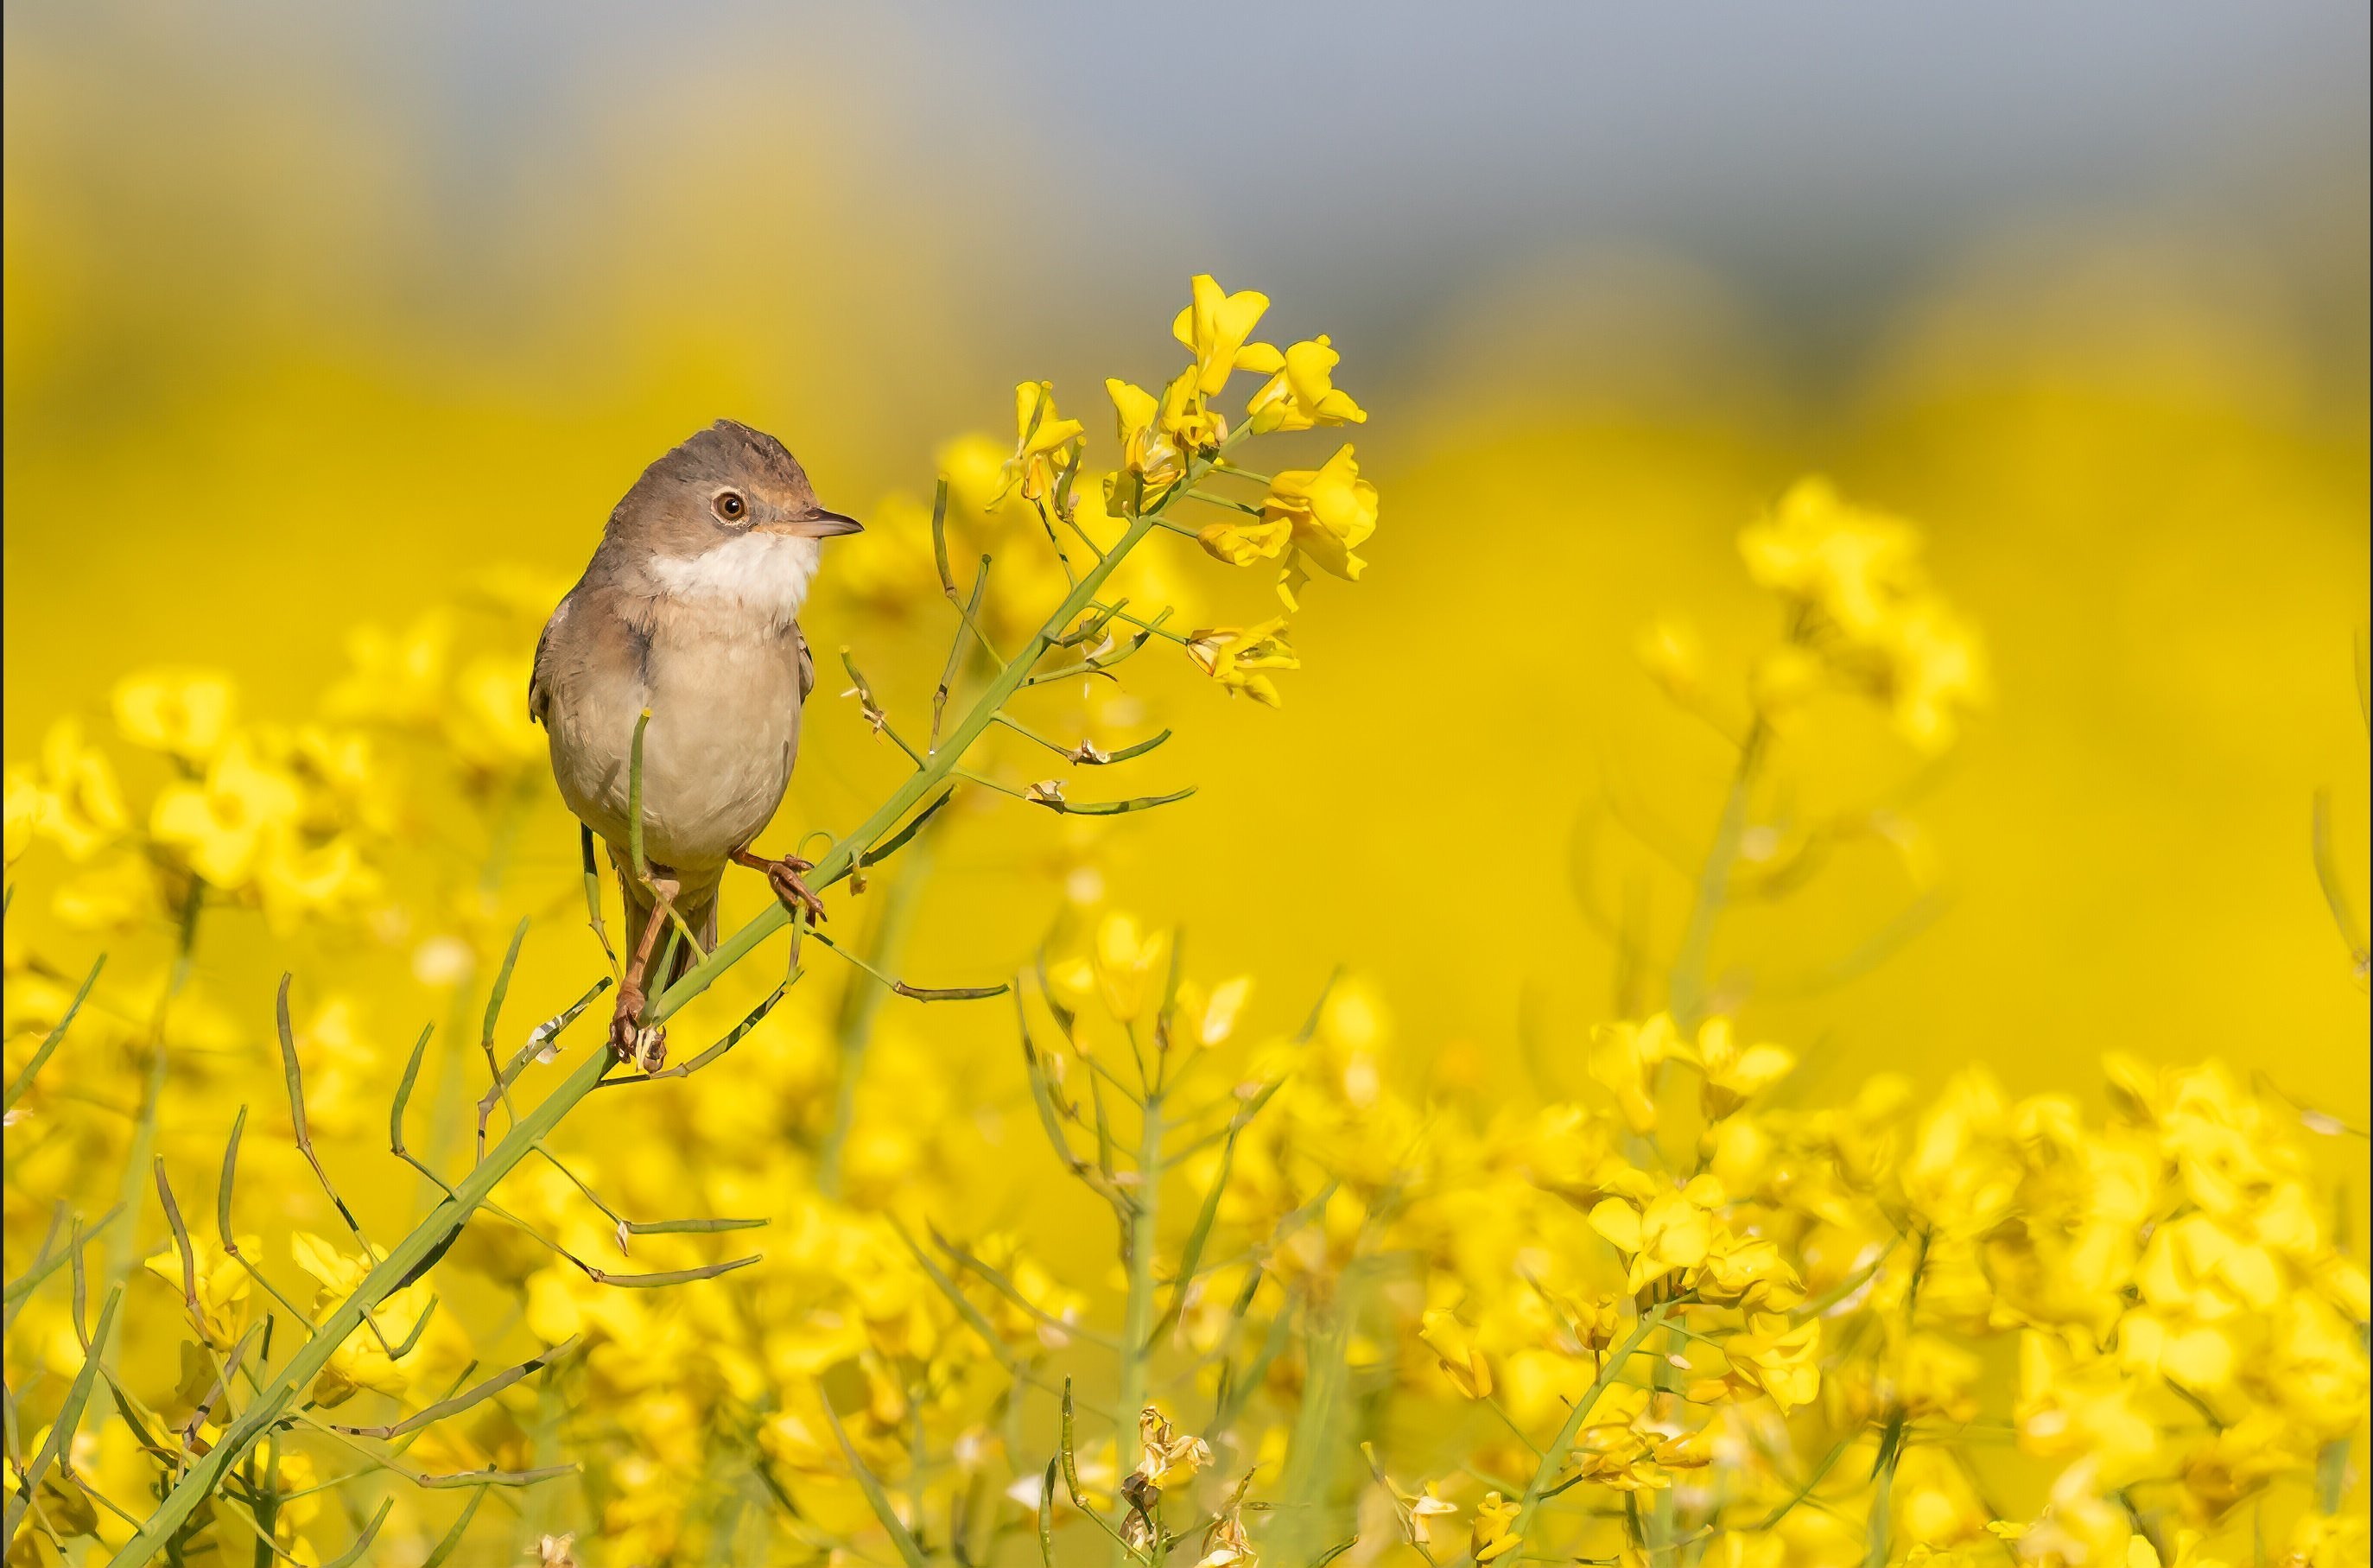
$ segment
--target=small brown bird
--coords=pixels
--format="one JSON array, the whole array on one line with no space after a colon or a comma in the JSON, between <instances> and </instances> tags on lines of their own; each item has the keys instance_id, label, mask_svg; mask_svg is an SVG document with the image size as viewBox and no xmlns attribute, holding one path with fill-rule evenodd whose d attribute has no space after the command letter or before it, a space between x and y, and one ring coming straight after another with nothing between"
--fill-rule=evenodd
<instances>
[{"instance_id":1,"label":"small brown bird","mask_svg":"<svg viewBox=\"0 0 2373 1568\"><path fill-rule=\"evenodd\" d=\"M588 568L548 621L537 648L530 686L530 716L546 727L555 775L567 805L604 840L622 885L630 950L613 1020L611 1046L650 1071L665 1060L662 1031L638 1027L645 999L696 960L687 947L664 976L645 973L673 917L714 947L718 885L729 862L763 871L778 896L822 918L821 905L799 877L812 865L794 857L765 858L750 848L778 809L798 755L802 703L814 685L813 664L798 623L826 537L859 532L859 522L820 507L804 470L777 439L723 419L653 462L614 510ZM636 874L629 849L630 756L637 722L645 710L642 819L648 887Z\"/></svg>"}]
</instances>

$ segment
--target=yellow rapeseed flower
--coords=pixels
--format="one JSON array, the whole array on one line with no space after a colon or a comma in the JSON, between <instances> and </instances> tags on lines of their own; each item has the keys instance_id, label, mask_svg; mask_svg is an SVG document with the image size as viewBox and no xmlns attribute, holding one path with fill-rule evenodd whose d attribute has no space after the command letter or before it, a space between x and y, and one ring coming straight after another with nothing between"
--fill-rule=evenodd
<instances>
[{"instance_id":1,"label":"yellow rapeseed flower","mask_svg":"<svg viewBox=\"0 0 2373 1568\"><path fill-rule=\"evenodd\" d=\"M1284 351L1282 363L1269 380L1250 398L1246 410L1250 428L1257 433L1305 430L1320 426L1365 422L1366 414L1349 393L1334 387L1330 376L1341 358L1327 335L1315 340L1295 343Z\"/></svg>"},{"instance_id":2,"label":"yellow rapeseed flower","mask_svg":"<svg viewBox=\"0 0 2373 1568\"><path fill-rule=\"evenodd\" d=\"M1097 926L1090 959L1105 1005L1115 1021L1126 1024L1144 1015L1167 956L1169 944L1165 934L1146 930L1132 914L1116 911L1106 914Z\"/></svg>"},{"instance_id":3,"label":"yellow rapeseed flower","mask_svg":"<svg viewBox=\"0 0 2373 1568\"><path fill-rule=\"evenodd\" d=\"M228 740L235 691L230 677L218 672L197 670L153 670L128 676L115 685L111 701L119 733L131 743L171 755L189 765L203 765Z\"/></svg>"},{"instance_id":4,"label":"yellow rapeseed flower","mask_svg":"<svg viewBox=\"0 0 2373 1568\"><path fill-rule=\"evenodd\" d=\"M1061 474L1077 465L1083 427L1080 421L1058 416L1050 382L1026 381L1015 387L1016 444L1006 467L1005 485L1016 486L1023 500L1041 501L1055 495Z\"/></svg>"},{"instance_id":5,"label":"yellow rapeseed flower","mask_svg":"<svg viewBox=\"0 0 2373 1568\"><path fill-rule=\"evenodd\" d=\"M251 741L240 737L228 743L211 762L203 779L170 783L158 794L151 814L151 834L158 842L178 852L183 861L209 884L227 890L242 889L253 880L257 867L275 838L293 830L302 802L297 783L286 771L263 760Z\"/></svg>"},{"instance_id":6,"label":"yellow rapeseed flower","mask_svg":"<svg viewBox=\"0 0 2373 1568\"><path fill-rule=\"evenodd\" d=\"M1695 1176L1682 1191L1660 1193L1642 1207L1621 1198L1606 1198L1589 1211L1589 1224L1628 1260L1627 1288L1634 1293L1671 1272L1695 1267L1704 1260L1715 1236L1710 1210L1723 1199L1719 1183L1709 1176Z\"/></svg>"},{"instance_id":7,"label":"yellow rapeseed flower","mask_svg":"<svg viewBox=\"0 0 2373 1568\"><path fill-rule=\"evenodd\" d=\"M251 1282L248 1270L216 1240L192 1235L191 1242L198 1315L197 1328L208 1344L219 1352L228 1350L237 1340L245 1324ZM144 1261L146 1269L180 1294L187 1285L179 1244L170 1243ZM240 1252L251 1257L262 1250L260 1237L243 1235L237 1238Z\"/></svg>"},{"instance_id":8,"label":"yellow rapeseed flower","mask_svg":"<svg viewBox=\"0 0 2373 1568\"><path fill-rule=\"evenodd\" d=\"M1193 662L1232 696L1240 694L1270 708L1281 707L1281 697L1264 670L1300 668L1300 661L1286 638L1286 621L1281 616L1247 627L1208 627L1191 632L1185 648Z\"/></svg>"},{"instance_id":9,"label":"yellow rapeseed flower","mask_svg":"<svg viewBox=\"0 0 2373 1568\"><path fill-rule=\"evenodd\" d=\"M1115 407L1124 472L1138 481L1123 510L1137 511L1157 500L1185 474L1185 452L1163 415L1166 403L1129 382L1111 378L1105 384Z\"/></svg>"},{"instance_id":10,"label":"yellow rapeseed flower","mask_svg":"<svg viewBox=\"0 0 2373 1568\"><path fill-rule=\"evenodd\" d=\"M1730 1020L1717 1016L1707 1020L1701 1027L1695 1045L1679 1045L1677 1054L1699 1067L1703 1078L1702 1098L1705 1115L1715 1121L1730 1116L1751 1098L1780 1081L1794 1069L1794 1055L1783 1047L1771 1043L1740 1046Z\"/></svg>"},{"instance_id":11,"label":"yellow rapeseed flower","mask_svg":"<svg viewBox=\"0 0 2373 1568\"><path fill-rule=\"evenodd\" d=\"M1510 1532L1522 1509L1518 1504L1504 1500L1499 1492L1488 1492L1477 1507L1470 1533L1470 1555L1477 1564L1487 1564L1511 1553L1522 1544L1523 1537Z\"/></svg>"},{"instance_id":12,"label":"yellow rapeseed flower","mask_svg":"<svg viewBox=\"0 0 2373 1568\"><path fill-rule=\"evenodd\" d=\"M390 1352L408 1340L426 1309L430 1293L429 1282L422 1280L385 1296L371 1314L370 1321L354 1331L333 1354L313 1385L312 1397L323 1406L336 1406L366 1389L400 1397L410 1386L409 1373ZM342 1251L333 1244L311 1232L297 1231L290 1237L291 1252L298 1267L317 1281L316 1314L326 1314L353 1294L380 1259Z\"/></svg>"},{"instance_id":13,"label":"yellow rapeseed flower","mask_svg":"<svg viewBox=\"0 0 2373 1568\"><path fill-rule=\"evenodd\" d=\"M1436 1309L1424 1312L1418 1336L1434 1352L1443 1370L1467 1399L1481 1399L1490 1396L1494 1386L1490 1363L1473 1338L1472 1331L1451 1312Z\"/></svg>"},{"instance_id":14,"label":"yellow rapeseed flower","mask_svg":"<svg viewBox=\"0 0 2373 1568\"><path fill-rule=\"evenodd\" d=\"M1195 390L1207 398L1222 392L1232 371L1240 368L1266 374L1282 369L1282 358L1271 345L1246 342L1270 303L1268 296L1248 290L1228 295L1210 275L1197 275L1191 281L1192 302L1174 321L1174 336L1195 355Z\"/></svg>"},{"instance_id":15,"label":"yellow rapeseed flower","mask_svg":"<svg viewBox=\"0 0 2373 1568\"><path fill-rule=\"evenodd\" d=\"M44 736L38 772L22 768L10 771L11 817L30 811L38 833L59 846L70 860L84 860L118 840L129 826L129 816L115 772L104 755L85 743L80 724L70 718L54 722Z\"/></svg>"},{"instance_id":16,"label":"yellow rapeseed flower","mask_svg":"<svg viewBox=\"0 0 2373 1568\"><path fill-rule=\"evenodd\" d=\"M1278 474L1261 508L1264 521L1289 523L1292 549L1287 568L1277 586L1280 598L1289 611L1298 608L1298 591L1308 579L1305 563L1315 563L1332 576L1356 581L1366 563L1354 552L1375 531L1379 496L1374 484L1361 477L1351 446L1342 446L1318 470L1291 470Z\"/></svg>"}]
</instances>

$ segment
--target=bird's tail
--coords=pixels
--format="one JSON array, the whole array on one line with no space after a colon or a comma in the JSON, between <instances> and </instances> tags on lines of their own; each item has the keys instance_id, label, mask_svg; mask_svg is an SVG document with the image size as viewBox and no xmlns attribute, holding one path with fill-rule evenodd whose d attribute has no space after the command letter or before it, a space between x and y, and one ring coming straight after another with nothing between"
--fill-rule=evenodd
<instances>
[{"instance_id":1,"label":"bird's tail","mask_svg":"<svg viewBox=\"0 0 2373 1568\"><path fill-rule=\"evenodd\" d=\"M682 939L671 921L658 935L649 973L644 978L645 992L655 997L696 964L700 957ZM655 907L654 899L625 867L617 868L624 901L625 923L618 939L620 960L630 961ZM718 941L717 887L697 891L686 890L679 894L674 907L687 927L699 936L703 951L714 950Z\"/></svg>"}]
</instances>

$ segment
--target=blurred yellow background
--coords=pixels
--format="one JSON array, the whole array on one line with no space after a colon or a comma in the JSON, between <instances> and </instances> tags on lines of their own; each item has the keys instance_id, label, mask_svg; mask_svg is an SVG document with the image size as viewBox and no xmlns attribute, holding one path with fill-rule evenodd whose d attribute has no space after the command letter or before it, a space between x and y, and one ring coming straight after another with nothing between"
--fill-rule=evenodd
<instances>
[{"instance_id":1,"label":"blurred yellow background","mask_svg":"<svg viewBox=\"0 0 2373 1568\"><path fill-rule=\"evenodd\" d=\"M90 716L125 669L165 661L227 668L262 715L308 710L358 620L397 626L497 560L567 579L644 462L721 414L782 435L843 510L930 492L934 451L960 431L1002 428L1013 380L1044 375L1103 439L1102 375L1150 376L1170 351L1144 336L1199 270L1274 294L1280 334L1332 331L1371 420L1357 438L1385 503L1362 591L1314 589L1282 712L1229 703L1183 667L1148 677L1198 713L1135 777L1202 787L1189 805L1104 826L1111 896L1184 926L1210 972L1257 971L1268 1022L1292 1018L1338 961L1376 977L1406 1052L1472 1073L1550 1075L1613 1000L1614 954L1576 899L1639 900L1668 948L1687 886L1617 815L1687 865L1703 848L1728 766L1721 745L1658 696L1631 651L1652 616L1688 617L1731 690L1771 628L1734 535L1790 478L1813 470L1929 529L1935 581L1983 629L1996 698L1917 803L1942 915L1866 977L1800 996L1911 899L1889 854L1850 853L1808 895L1727 927L1716 965L1757 980L1756 1026L1806 1048L1820 1094L1883 1064L1929 1081L1976 1059L2014 1085L2092 1092L2098 1051L2242 1062L2337 1110L2366 1104L2366 1019L2308 858L2310 793L2334 789L2344 865L2364 900L2367 747L2350 667L2367 608L2365 142L2360 16L2278 8L2130 63L2114 17L2040 41L2051 69L2005 44L1910 38L1876 7L1831 7L1790 42L1805 77L1761 68L1753 29L1713 51L1645 23L1646 63L1555 20L1537 49L1496 28L1428 50L1413 28L1215 12L1201 40L1058 6L1009 28L921 8L830 20L720 10L661 18L435 6L349 15L12 8L6 33L6 755L25 757L56 715ZM1010 971L1062 900L1060 825L1005 805L953 846L915 970ZM1784 749L1807 812L1900 789L1917 761L1873 726L1841 717ZM829 670L787 825L847 824L883 773ZM202 954L201 977L261 1033L272 960L260 934ZM1909 71L1887 100L1817 110L1856 38ZM1502 144L1392 139L1393 105L1434 126L1429 85ZM1257 614L1263 590L1180 554L1209 605ZM525 853L546 872L574 863L574 834L548 802ZM918 702L942 644L869 650ZM1670 99L1626 134L1621 84L1671 67ZM1990 142L2001 167L1923 169L1926 150ZM1584 73L1566 113L1535 53ZM1210 81L1205 50L1271 55Z\"/></svg>"}]
</instances>

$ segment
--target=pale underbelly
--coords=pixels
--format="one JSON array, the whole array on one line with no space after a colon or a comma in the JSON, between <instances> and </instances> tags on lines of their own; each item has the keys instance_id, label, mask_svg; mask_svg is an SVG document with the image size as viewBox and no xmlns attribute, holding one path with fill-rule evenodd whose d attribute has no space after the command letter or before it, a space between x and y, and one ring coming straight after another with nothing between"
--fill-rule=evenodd
<instances>
[{"instance_id":1,"label":"pale underbelly","mask_svg":"<svg viewBox=\"0 0 2373 1568\"><path fill-rule=\"evenodd\" d=\"M551 738L555 778L568 807L614 846L626 847L632 734L641 703L652 709L642 747L645 858L692 881L709 881L733 851L752 842L771 820L788 786L799 744L801 712L794 670L786 680L780 661L716 656L702 660L702 679L660 661L649 688L619 681L607 702L589 692L566 694L554 707Z\"/></svg>"}]
</instances>

